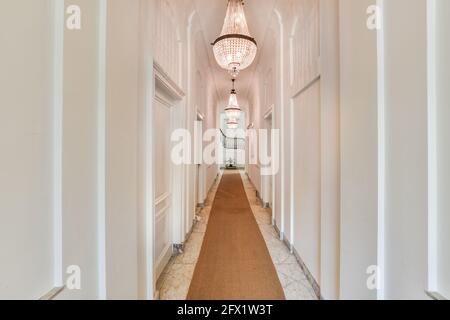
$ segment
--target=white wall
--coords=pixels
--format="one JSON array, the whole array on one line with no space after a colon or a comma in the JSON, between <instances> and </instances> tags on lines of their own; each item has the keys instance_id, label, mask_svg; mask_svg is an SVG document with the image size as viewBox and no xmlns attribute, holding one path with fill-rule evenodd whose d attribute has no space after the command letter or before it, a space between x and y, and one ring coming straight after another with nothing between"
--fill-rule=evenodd
<instances>
[{"instance_id":1,"label":"white wall","mask_svg":"<svg viewBox=\"0 0 450 320\"><path fill-rule=\"evenodd\" d=\"M256 129L265 127L263 117L269 107L274 104L274 127L283 129L282 169L275 179L275 222L319 283L323 298L364 299L425 299L428 288L450 297L449 216L449 98L448 90L450 42L448 38L450 5L447 0L435 0L436 11L427 18L427 0L384 0L383 34L368 30L366 9L376 0L320 0L320 15L309 10L317 1L279 0L269 26L266 40L284 45L264 48L249 93L248 123L254 122ZM69 265L79 265L82 272L82 289L78 291L64 290L57 299L125 299L150 298L152 293L151 246L146 197L153 191L147 180L151 164L146 134L153 128L146 121L153 102L153 0L69 1L82 8L82 29L77 31L64 30L64 44L56 22L62 17L53 15L56 1L14 0L0 3L1 74L0 123L2 156L0 170L0 273L0 298L38 298L60 284L58 275ZM204 129L215 127L220 106L206 56L207 47L201 31L202 27L190 2L177 3L170 1L179 30L177 44L183 53L179 62L173 52L158 55L169 76L186 91L180 123L192 131L197 109L205 116ZM194 212L195 166L184 166L182 220L186 233L191 228ZM367 287L367 268L373 265L383 266L382 286L378 292ZM208 190L218 172L217 166L204 167L205 186ZM260 167L248 166L248 175L261 193ZM62 165L62 185L57 185L58 165ZM62 224L57 220L61 198ZM102 208L104 190L106 194L106 210ZM62 133L54 130L54 124L61 125ZM61 106L63 118L56 117ZM429 120L430 110L437 122ZM431 142L437 143L435 156ZM436 207L429 203L436 198ZM436 285L429 284L434 276Z\"/></svg>"},{"instance_id":2,"label":"white wall","mask_svg":"<svg viewBox=\"0 0 450 320\"><path fill-rule=\"evenodd\" d=\"M130 299L151 297L152 290L151 267L148 256L152 252L147 246L147 217L146 194L152 191L146 180L149 167L146 135L152 128L146 121L153 83L152 37L154 1L143 0L123 1L79 0L67 1L65 5L78 5L81 10L81 30L70 30L64 27L65 9L64 3L53 1L36 2L23 0L2 2L2 46L3 52L1 86L6 89L1 97L2 141L2 202L2 257L2 272L6 277L0 279L0 296L7 298L39 298L66 279L65 269L73 264L81 268L81 290L63 290L56 299ZM217 95L205 57L205 45L197 46L197 54L191 55L194 69L204 72L204 90L200 91L199 109L205 116L205 130L216 126ZM187 64L164 64L175 81L186 87L190 75ZM187 30L189 6L184 4L174 12L183 32ZM205 184L209 190L218 172L218 166L206 167ZM180 48L187 50L187 33L181 32ZM196 110L192 99L189 114ZM188 212L192 221L194 208L189 208ZM15 29L14 37L5 32ZM171 51L166 57L176 57ZM61 175L61 185L56 184ZM63 168L59 176L59 164ZM55 124L59 131L53 131Z\"/></svg>"},{"instance_id":3,"label":"white wall","mask_svg":"<svg viewBox=\"0 0 450 320\"><path fill-rule=\"evenodd\" d=\"M64 30L64 111L63 126L64 130L63 149L63 270L72 265L77 265L81 268L82 274L81 290L67 290L58 298L83 299L93 299L98 297L98 248L94 245L97 241L97 202L99 201L97 193L97 145L98 109L97 102L98 94L97 85L99 77L98 68L99 18L100 14L99 1L85 1L67 2L67 5L75 4L83 8L82 29L78 31Z\"/></svg>"},{"instance_id":4,"label":"white wall","mask_svg":"<svg viewBox=\"0 0 450 320\"><path fill-rule=\"evenodd\" d=\"M280 1L276 7L271 20L265 41L269 43L279 43L279 46L265 47L257 65L257 71L249 93L250 117L249 122L254 124L256 129L266 127L263 117L270 106L274 105L273 119L274 127L281 130L281 168L275 178L274 221L284 238L299 254L318 282L320 282L321 267L327 275L326 281L323 285L327 290L327 298L337 297L338 285L338 245L339 197L338 170L339 158L338 123L338 69L336 65L338 61L337 24L337 2L329 5L325 22L319 19L318 1L308 2ZM325 102L321 105L321 95L318 62L320 46L325 51L323 68L326 80L325 84L328 91ZM258 165L250 165L247 170L258 191L262 188ZM322 214L327 233L323 238L322 244L321 224ZM322 180L320 172L322 166L327 170L328 176ZM319 34L318 30L319 23L323 23L324 32ZM322 195L321 184L327 187ZM327 209L322 213L321 208L322 204ZM321 265L322 254L326 263ZM311 12L315 4L317 9Z\"/></svg>"},{"instance_id":5,"label":"white wall","mask_svg":"<svg viewBox=\"0 0 450 320\"><path fill-rule=\"evenodd\" d=\"M339 32L339 1L320 0L320 27L321 33L320 37L321 85L321 174L321 212L320 221L321 225L320 244L321 279L320 284L322 296L326 299L339 299L340 229L340 113L340 84L339 79L340 75Z\"/></svg>"},{"instance_id":6,"label":"white wall","mask_svg":"<svg viewBox=\"0 0 450 320\"><path fill-rule=\"evenodd\" d=\"M320 271L320 222L321 200L321 148L320 101L321 89L319 65L320 43L320 35L319 31L320 21L320 1L301 1L295 9L296 13L292 18L289 70L289 80L290 90L289 99L292 110L292 154L291 160L292 168L291 178L294 178L292 200L292 221L294 229L292 243L296 251L301 258L316 281L320 283L321 276Z\"/></svg>"},{"instance_id":7,"label":"white wall","mask_svg":"<svg viewBox=\"0 0 450 320\"><path fill-rule=\"evenodd\" d=\"M207 89L206 114L204 124L205 129L211 129L218 128L218 125L216 123L216 117L218 104L217 101L217 94L214 83L210 77L210 80L207 84L208 85ZM205 165L206 176L205 187L205 195L206 197L219 173L219 165L215 163L216 164ZM206 142L205 146L206 146L211 142Z\"/></svg>"},{"instance_id":8,"label":"white wall","mask_svg":"<svg viewBox=\"0 0 450 320\"><path fill-rule=\"evenodd\" d=\"M340 71L341 95L340 99L341 111L341 216L340 279L340 299L371 299L376 298L376 291L371 291L366 287L367 276L366 272L368 267L377 264L378 185L378 169L377 108L378 104L377 93L377 33L367 29L365 22L367 18L366 13L367 8L376 2L372 0L341 0L339 4L340 8Z\"/></svg>"},{"instance_id":9,"label":"white wall","mask_svg":"<svg viewBox=\"0 0 450 320\"><path fill-rule=\"evenodd\" d=\"M106 113L107 117L107 178L106 255L107 297L111 299L132 298L137 298L138 288L137 241L138 193L137 160L138 148L138 125L139 79L138 75L139 49L139 0L124 2L120 0L108 0L106 97L107 103Z\"/></svg>"},{"instance_id":10,"label":"white wall","mask_svg":"<svg viewBox=\"0 0 450 320\"><path fill-rule=\"evenodd\" d=\"M281 107L277 100L278 83L277 80L277 59L279 56L279 47L275 46L265 46L259 58L256 62L257 66L248 96L249 111L247 123L253 123L258 142L257 143L258 160L256 164L251 164L247 166L247 174L254 185L264 203L273 203L272 194L268 194L268 185L273 176L262 175L265 166L260 162L259 157L260 153L265 151L259 144L259 129L266 129L269 135L266 138L271 139L270 133L272 128L268 128L268 121L264 118L270 111L272 114L273 128L278 129L280 128L276 121L279 111ZM276 17L272 14L264 43L276 43L278 31ZM277 226L281 227L281 210L273 207ZM282 175L279 171L276 175ZM271 157L273 155L269 154L267 156Z\"/></svg>"},{"instance_id":11,"label":"white wall","mask_svg":"<svg viewBox=\"0 0 450 320\"><path fill-rule=\"evenodd\" d=\"M186 61L186 65L183 69L186 79L187 96L186 117L185 121L186 127L190 132L192 137L194 137L194 125L197 120L197 113L199 113L204 117L202 127L204 132L210 129L218 128L217 122L218 102L218 97L214 81L213 82L212 71L208 61L207 48L198 15L194 9L185 12L192 15L191 27L187 29L189 45L185 47L190 51L190 55L184 55L190 60ZM203 163L199 169L201 170L200 181L197 180L197 165L190 165L186 166L188 178L187 183L187 203L185 215L186 215L186 234L189 233L193 225L194 218L197 204L204 202L213 183L219 172L219 165L210 165ZM201 185L203 201L199 202L195 193L195 187ZM204 142L202 147L206 147L210 142Z\"/></svg>"},{"instance_id":12,"label":"white wall","mask_svg":"<svg viewBox=\"0 0 450 320\"><path fill-rule=\"evenodd\" d=\"M296 164L294 172L294 234L293 243L294 247L318 283L320 283L320 197L321 190L320 179L320 156L320 81L315 81L312 85L293 99L294 119L296 125L293 138L295 142L294 149L294 160Z\"/></svg>"},{"instance_id":13,"label":"white wall","mask_svg":"<svg viewBox=\"0 0 450 320\"><path fill-rule=\"evenodd\" d=\"M426 299L425 291L427 284L427 91L427 55L426 0L391 0L384 3L384 48L385 70L384 84L385 92L385 136L386 150L385 231L384 235L385 247L385 299Z\"/></svg>"},{"instance_id":14,"label":"white wall","mask_svg":"<svg viewBox=\"0 0 450 320\"><path fill-rule=\"evenodd\" d=\"M286 0L278 3L274 12L265 41L281 45L265 47L259 61L249 96L251 113L251 120L257 128L265 128L263 117L270 106L274 105L274 127L281 130L281 168L275 179L275 201L274 214L275 222L284 239L300 256L312 275L322 288L324 298L331 299L339 297L339 170L339 67L338 2L322 1L291 1ZM260 185L259 169L249 165L248 172L251 179L258 189ZM323 169L326 175L320 174Z\"/></svg>"},{"instance_id":15,"label":"white wall","mask_svg":"<svg viewBox=\"0 0 450 320\"><path fill-rule=\"evenodd\" d=\"M437 221L445 222L447 217L442 211L442 193L438 193L436 211L432 202L436 195L435 189L444 192L446 170L441 161L446 155L445 133L441 119L446 119L442 99L446 97L439 88L445 81L440 76L440 69L445 74L445 65L436 58L445 53L446 43L440 36L444 27L436 21L437 16L426 14L431 2L420 0L413 1L393 0L381 2L383 18L381 32L371 31L361 23L363 13L372 2L341 0L341 142L342 146L341 161L342 196L341 243L341 298L428 299L425 290L429 289L443 293L448 273L443 271L448 261L448 253L440 251L446 240L440 222L433 226L433 215L437 213ZM380 290L368 290L366 268L371 265L379 266ZM434 141L437 147L437 163L434 164ZM434 275L438 285L429 284ZM430 116L436 115L436 124ZM434 248L436 238L436 252L429 250ZM432 178L435 171L438 178Z\"/></svg>"},{"instance_id":16,"label":"white wall","mask_svg":"<svg viewBox=\"0 0 450 320\"><path fill-rule=\"evenodd\" d=\"M1 117L10 121L2 125L2 144L8 157L1 160L11 161L0 167L9 169L4 174L2 187L21 198L8 197L1 201L2 213L10 212L4 219L12 219L9 224L1 223L15 234L1 231L2 242L6 247L2 252L2 261L11 261L1 270L9 279L2 280L0 294L8 298L40 298L68 277L65 273L67 266L74 265L81 267L81 290L65 290L55 298L60 299L130 298L145 297L145 289L138 293L138 283L145 283L145 272L138 275L138 268L142 270L146 260L138 256L138 248L146 247L138 231L139 183L138 171L139 109L144 100L142 88L140 50L144 50L139 37L145 33L140 31L142 21L141 12L146 0L122 1L98 1L78 0L65 3L81 6L81 30L70 30L64 27L65 6L59 1L15 1L2 2L2 30L18 29L13 37L4 35L5 68L11 68L8 79L2 79L1 85L8 94L2 96L2 106L9 106ZM103 191L106 191L106 221L103 209ZM101 50L106 37L104 31L108 33L106 53ZM57 184L59 173L58 167L62 164L61 185ZM101 172L106 169L106 180L101 180ZM61 221L57 218L61 199ZM62 112L62 118L57 118L58 110ZM105 145L108 152L102 156ZM106 94L106 111L103 98ZM52 15L57 8L58 16ZM55 123L58 130L52 131Z\"/></svg>"},{"instance_id":17,"label":"white wall","mask_svg":"<svg viewBox=\"0 0 450 320\"><path fill-rule=\"evenodd\" d=\"M450 64L448 58L450 55L450 41L448 35L448 30L450 30L450 24L448 17L450 10L450 2L444 0L440 0L436 2L436 48L436 97L437 135L437 149L438 155L437 159L438 187L438 230L435 230L438 239L437 262L437 291L447 298L450 298L450 251L448 247L450 240L450 202L448 194L448 190L450 190L450 146L449 142L450 132L450 128L449 123L450 115L448 106L450 105L450 92L448 89L448 80L450 77Z\"/></svg>"},{"instance_id":18,"label":"white wall","mask_svg":"<svg viewBox=\"0 0 450 320\"><path fill-rule=\"evenodd\" d=\"M54 146L52 129L53 125L53 45L52 36L54 19L52 1L1 1L0 6L0 35L2 52L0 62L0 85L2 92L0 99L0 146L2 155L0 159L0 259L0 299L39 298L53 288L54 259L53 242L53 172L52 168Z\"/></svg>"},{"instance_id":19,"label":"white wall","mask_svg":"<svg viewBox=\"0 0 450 320\"><path fill-rule=\"evenodd\" d=\"M263 120L262 118L263 110L264 106L262 101L263 81L259 76L256 80L251 83L251 89L247 98L250 112L249 111L249 116L248 123L253 123L256 135L258 135L258 129L262 128L262 124ZM256 163L248 164L247 169L247 173L250 180L253 184L260 197L262 192L261 183L261 171L259 159L259 141L257 137L253 140L255 144L250 151L250 145L249 148L249 157L256 156L258 160ZM257 70L258 75L261 74L261 70ZM254 153L257 152L257 155Z\"/></svg>"}]
</instances>

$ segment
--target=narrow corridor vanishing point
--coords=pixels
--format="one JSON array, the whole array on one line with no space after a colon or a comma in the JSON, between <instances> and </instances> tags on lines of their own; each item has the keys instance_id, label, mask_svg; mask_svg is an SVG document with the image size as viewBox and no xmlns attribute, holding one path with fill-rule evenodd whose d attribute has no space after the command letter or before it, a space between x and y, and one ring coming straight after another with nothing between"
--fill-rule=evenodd
<instances>
[{"instance_id":1,"label":"narrow corridor vanishing point","mask_svg":"<svg viewBox=\"0 0 450 320\"><path fill-rule=\"evenodd\" d=\"M220 299L272 299L311 300L316 299L313 291L295 258L278 238L275 230L271 223L270 210L262 208L259 200L254 196L255 190L245 175L241 175L236 171L225 171L221 181L213 187L207 201L207 205L199 214L201 221L196 225L183 254L173 258L164 272L158 284L161 299L215 300Z\"/></svg>"}]
</instances>

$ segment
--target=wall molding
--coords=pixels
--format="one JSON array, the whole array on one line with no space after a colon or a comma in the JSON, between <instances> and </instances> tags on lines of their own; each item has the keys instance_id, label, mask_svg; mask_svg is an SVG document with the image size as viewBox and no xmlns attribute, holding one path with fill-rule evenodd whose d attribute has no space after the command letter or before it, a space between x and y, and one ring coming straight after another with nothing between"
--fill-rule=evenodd
<instances>
[{"instance_id":1,"label":"wall molding","mask_svg":"<svg viewBox=\"0 0 450 320\"><path fill-rule=\"evenodd\" d=\"M427 294L434 299L436 295L434 292L438 290L438 171L437 112L437 93L436 89L437 65L436 61L437 33L437 27L436 23L437 13L437 7L436 0L429 0L427 3L427 42L428 59L427 63L428 101L427 111L428 115L428 121L427 125L428 135L428 166L427 170L428 176L428 218L428 242L427 246L428 252L428 257ZM433 292L432 296L429 292Z\"/></svg>"},{"instance_id":2,"label":"wall molding","mask_svg":"<svg viewBox=\"0 0 450 320\"><path fill-rule=\"evenodd\" d=\"M62 206L63 196L63 128L64 96L63 84L64 78L64 20L65 14L63 1L52 0L53 20L53 100L53 181L53 256L54 287L61 287L63 284L63 212Z\"/></svg>"},{"instance_id":3,"label":"wall molding","mask_svg":"<svg viewBox=\"0 0 450 320\"><path fill-rule=\"evenodd\" d=\"M60 286L62 287L56 287L51 290L40 298L38 300L48 301L53 300L61 293L65 290L66 287L64 286Z\"/></svg>"},{"instance_id":4,"label":"wall molding","mask_svg":"<svg viewBox=\"0 0 450 320\"><path fill-rule=\"evenodd\" d=\"M264 120L266 120L270 118L273 114L274 110L274 105L272 104L265 113L263 117Z\"/></svg>"},{"instance_id":5,"label":"wall molding","mask_svg":"<svg viewBox=\"0 0 450 320\"><path fill-rule=\"evenodd\" d=\"M158 62L154 61L154 68L155 84L157 88L158 88L166 94L168 94L170 98L177 101L181 100L185 97L185 93L178 85L164 70Z\"/></svg>"},{"instance_id":6,"label":"wall molding","mask_svg":"<svg viewBox=\"0 0 450 320\"><path fill-rule=\"evenodd\" d=\"M377 118L378 150L378 185L377 240L377 262L379 270L378 279L377 300L383 300L385 296L384 284L385 254L385 209L386 205L385 201L386 177L386 133L385 110L385 48L384 44L385 40L384 33L384 26L377 33L377 93L378 99L377 112L378 120ZM384 16L384 0L377 0L377 4L382 12L383 10L382 16Z\"/></svg>"},{"instance_id":7,"label":"wall molding","mask_svg":"<svg viewBox=\"0 0 450 320\"><path fill-rule=\"evenodd\" d=\"M293 245L292 247L292 251L295 257L304 273L305 274L308 281L311 285L316 295L320 300L324 300L322 296L321 295L321 290L319 285L315 278L313 276L304 262L297 251Z\"/></svg>"},{"instance_id":8,"label":"wall molding","mask_svg":"<svg viewBox=\"0 0 450 320\"><path fill-rule=\"evenodd\" d=\"M425 291L425 292L431 299L439 301L444 301L448 300L448 299L439 293L437 292Z\"/></svg>"},{"instance_id":9,"label":"wall molding","mask_svg":"<svg viewBox=\"0 0 450 320\"><path fill-rule=\"evenodd\" d=\"M314 77L301 88L298 90L293 90L292 94L291 95L291 99L295 99L296 98L302 94L310 88L318 81L320 80L321 76L320 74L319 74Z\"/></svg>"},{"instance_id":10,"label":"wall molding","mask_svg":"<svg viewBox=\"0 0 450 320\"><path fill-rule=\"evenodd\" d=\"M97 59L98 64L97 87L98 92L97 105L97 196L97 221L98 225L97 230L98 234L97 238L98 242L97 246L99 255L98 260L98 297L103 300L107 299L106 268L107 261L106 252L106 191L107 187L106 174L106 147L107 143L106 116L106 63L107 15L107 0L100 0L99 5L99 12L98 35L99 43Z\"/></svg>"},{"instance_id":11,"label":"wall molding","mask_svg":"<svg viewBox=\"0 0 450 320\"><path fill-rule=\"evenodd\" d=\"M170 193L168 192L166 192L164 193L155 199L155 206L157 206L166 200L170 197Z\"/></svg>"}]
</instances>

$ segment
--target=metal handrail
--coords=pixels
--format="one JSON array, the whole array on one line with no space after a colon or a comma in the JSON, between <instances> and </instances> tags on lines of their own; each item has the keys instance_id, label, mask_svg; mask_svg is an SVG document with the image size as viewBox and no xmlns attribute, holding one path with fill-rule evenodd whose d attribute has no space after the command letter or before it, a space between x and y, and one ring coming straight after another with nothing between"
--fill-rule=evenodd
<instances>
[{"instance_id":1,"label":"metal handrail","mask_svg":"<svg viewBox=\"0 0 450 320\"><path fill-rule=\"evenodd\" d=\"M221 128L220 131L222 135L222 144L225 149L241 150L245 150L245 148L246 140L242 138L233 137L235 138L227 137Z\"/></svg>"}]
</instances>

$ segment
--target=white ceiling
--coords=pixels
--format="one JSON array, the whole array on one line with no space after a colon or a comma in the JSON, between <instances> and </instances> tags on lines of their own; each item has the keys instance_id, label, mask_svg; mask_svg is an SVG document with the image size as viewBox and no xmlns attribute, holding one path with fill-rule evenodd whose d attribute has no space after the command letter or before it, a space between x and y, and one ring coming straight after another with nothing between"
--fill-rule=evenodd
<instances>
[{"instance_id":1,"label":"white ceiling","mask_svg":"<svg viewBox=\"0 0 450 320\"><path fill-rule=\"evenodd\" d=\"M252 80L254 71L262 49L264 48L264 42L271 15L277 0L245 0L245 4L244 8L251 35L255 38L258 44L258 54L253 64L248 68L240 73L236 81L236 88L238 91L238 99L245 100L248 94L249 86ZM222 28L225 16L228 0L194 0L194 4L200 20L206 43L210 44L219 36ZM231 85L231 77L226 70L221 69L216 63L211 46L208 52L209 59L213 70L213 74L219 96L222 101L227 101Z\"/></svg>"}]
</instances>

